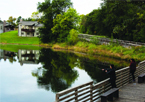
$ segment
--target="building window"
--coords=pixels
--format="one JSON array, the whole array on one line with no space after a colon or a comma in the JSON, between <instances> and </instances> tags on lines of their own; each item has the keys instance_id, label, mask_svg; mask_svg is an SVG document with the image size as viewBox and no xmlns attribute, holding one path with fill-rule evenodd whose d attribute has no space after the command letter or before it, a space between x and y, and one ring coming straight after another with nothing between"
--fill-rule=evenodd
<instances>
[{"instance_id":1,"label":"building window","mask_svg":"<svg viewBox=\"0 0 145 102\"><path fill-rule=\"evenodd\" d=\"M24 33L21 33L21 35L24 35Z\"/></svg>"},{"instance_id":2,"label":"building window","mask_svg":"<svg viewBox=\"0 0 145 102\"><path fill-rule=\"evenodd\" d=\"M30 35L30 33L27 33L27 35Z\"/></svg>"},{"instance_id":3,"label":"building window","mask_svg":"<svg viewBox=\"0 0 145 102\"><path fill-rule=\"evenodd\" d=\"M24 26L22 24L22 29L24 29Z\"/></svg>"},{"instance_id":4,"label":"building window","mask_svg":"<svg viewBox=\"0 0 145 102\"><path fill-rule=\"evenodd\" d=\"M39 33L36 33L36 35L39 35Z\"/></svg>"}]
</instances>

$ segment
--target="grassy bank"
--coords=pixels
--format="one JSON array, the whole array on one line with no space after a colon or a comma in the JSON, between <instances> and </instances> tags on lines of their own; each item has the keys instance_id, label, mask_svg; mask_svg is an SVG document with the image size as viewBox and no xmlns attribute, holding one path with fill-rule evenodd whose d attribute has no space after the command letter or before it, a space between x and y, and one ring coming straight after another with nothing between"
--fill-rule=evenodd
<instances>
[{"instance_id":1,"label":"grassy bank","mask_svg":"<svg viewBox=\"0 0 145 102\"><path fill-rule=\"evenodd\" d=\"M82 52L95 55L101 55L105 56L112 57L120 59L128 60L132 58L133 58L138 61L140 61L145 60L145 47L141 46L143 47L133 47L127 48L117 45L96 45L92 43L85 42L79 41L78 43L73 46L68 46L68 45L64 43L55 44L51 47L54 49L62 49L71 50L79 52Z\"/></svg>"},{"instance_id":2,"label":"grassy bank","mask_svg":"<svg viewBox=\"0 0 145 102\"><path fill-rule=\"evenodd\" d=\"M18 35L18 31L9 31L11 32L7 32L0 34L0 43L6 44L4 43L18 44L25 44L30 45L28 44L32 45L31 44L35 45L39 45L39 38L35 37L19 37Z\"/></svg>"}]
</instances>

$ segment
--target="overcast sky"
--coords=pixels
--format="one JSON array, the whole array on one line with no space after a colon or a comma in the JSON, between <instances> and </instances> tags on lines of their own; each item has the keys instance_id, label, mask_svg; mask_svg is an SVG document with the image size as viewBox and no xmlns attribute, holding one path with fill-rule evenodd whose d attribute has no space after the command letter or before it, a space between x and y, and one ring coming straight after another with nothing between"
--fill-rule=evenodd
<instances>
[{"instance_id":1,"label":"overcast sky","mask_svg":"<svg viewBox=\"0 0 145 102\"><path fill-rule=\"evenodd\" d=\"M32 12L36 12L37 10L37 6L38 2L42 2L45 0L1 0L0 5L0 16L1 20L8 20L9 17L12 16L16 18L18 18L20 15L22 18L26 18L31 17ZM89 13L94 9L99 9L97 8L101 6L99 5L103 2L100 0L70 0L73 2L73 6L77 11L80 14L85 14L85 15Z\"/></svg>"}]
</instances>

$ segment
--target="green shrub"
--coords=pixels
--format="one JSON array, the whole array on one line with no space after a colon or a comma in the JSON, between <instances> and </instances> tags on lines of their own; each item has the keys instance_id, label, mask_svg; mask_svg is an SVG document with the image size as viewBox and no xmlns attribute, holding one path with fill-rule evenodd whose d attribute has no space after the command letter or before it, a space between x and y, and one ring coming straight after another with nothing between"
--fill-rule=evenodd
<instances>
[{"instance_id":1,"label":"green shrub","mask_svg":"<svg viewBox=\"0 0 145 102\"><path fill-rule=\"evenodd\" d=\"M75 45L78 47L88 47L89 45L89 43L88 42L84 42L80 41Z\"/></svg>"},{"instance_id":2,"label":"green shrub","mask_svg":"<svg viewBox=\"0 0 145 102\"><path fill-rule=\"evenodd\" d=\"M145 46L137 46L132 48L135 50L133 51L137 53L141 53L145 52Z\"/></svg>"},{"instance_id":3,"label":"green shrub","mask_svg":"<svg viewBox=\"0 0 145 102\"><path fill-rule=\"evenodd\" d=\"M93 44L94 43L89 43L89 45L88 49L93 49L97 48L97 45Z\"/></svg>"},{"instance_id":4,"label":"green shrub","mask_svg":"<svg viewBox=\"0 0 145 102\"><path fill-rule=\"evenodd\" d=\"M98 37L94 36L93 35L90 39L90 43L94 43L94 44L98 45L100 41Z\"/></svg>"},{"instance_id":5,"label":"green shrub","mask_svg":"<svg viewBox=\"0 0 145 102\"><path fill-rule=\"evenodd\" d=\"M73 45L77 43L78 39L78 34L79 34L77 30L73 29L71 31L70 29L69 35L67 37L67 42L69 45Z\"/></svg>"}]
</instances>

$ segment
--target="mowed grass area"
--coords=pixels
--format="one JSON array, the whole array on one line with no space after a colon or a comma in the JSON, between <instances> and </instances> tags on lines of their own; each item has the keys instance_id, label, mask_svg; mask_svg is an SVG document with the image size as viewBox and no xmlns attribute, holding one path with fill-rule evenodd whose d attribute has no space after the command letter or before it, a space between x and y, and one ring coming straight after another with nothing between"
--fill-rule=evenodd
<instances>
[{"instance_id":1,"label":"mowed grass area","mask_svg":"<svg viewBox=\"0 0 145 102\"><path fill-rule=\"evenodd\" d=\"M18 35L18 31L9 31L11 32L7 32L0 34L0 43L5 43L18 44L26 44L39 45L39 38L37 37L19 37Z\"/></svg>"}]
</instances>

